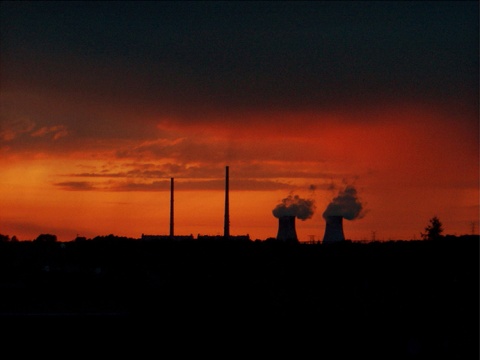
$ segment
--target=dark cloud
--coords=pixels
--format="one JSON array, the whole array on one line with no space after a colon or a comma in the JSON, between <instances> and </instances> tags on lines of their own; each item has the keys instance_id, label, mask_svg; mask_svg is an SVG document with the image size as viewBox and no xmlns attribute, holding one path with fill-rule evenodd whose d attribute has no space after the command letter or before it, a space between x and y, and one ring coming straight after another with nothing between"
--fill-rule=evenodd
<instances>
[{"instance_id":1,"label":"dark cloud","mask_svg":"<svg viewBox=\"0 0 480 360\"><path fill-rule=\"evenodd\" d=\"M99 173L91 172L87 173L83 172L85 173L79 173L69 174L65 176L75 177L94 178L120 178L127 177L127 173L121 172L123 173L113 173L109 172Z\"/></svg>"},{"instance_id":2,"label":"dark cloud","mask_svg":"<svg viewBox=\"0 0 480 360\"><path fill-rule=\"evenodd\" d=\"M60 175L65 177L90 179L103 178L122 179L126 181L135 179L141 182L150 179L169 179L173 177L179 179L197 181L208 179L224 179L224 169L217 164L205 163L200 163L196 165L181 163L175 164L169 163L163 164L131 163L108 164L88 169L91 171L65 174ZM291 181L313 179L322 183L334 175L326 172L309 172L308 167L304 169L296 169L293 173L289 165L269 164L252 164L245 162L239 163L233 162L230 166L231 182L234 190L254 189L256 184L262 190L275 190L293 186ZM308 184L308 188L313 194L316 189L326 185ZM121 171L117 171L120 167Z\"/></svg>"},{"instance_id":3,"label":"dark cloud","mask_svg":"<svg viewBox=\"0 0 480 360\"><path fill-rule=\"evenodd\" d=\"M54 183L54 185L68 191L160 191L170 191L170 178L166 178L152 181L148 181L149 177L140 175L133 179L115 174L105 174L83 173L81 174L72 174L71 177L113 178L115 179L101 182L75 181L69 181ZM268 180L240 179L230 179L230 191L270 191L283 190L291 188L291 184L280 181ZM194 179L176 178L176 182L175 187L176 191L187 191L224 190L226 181L222 178L210 179L206 178L200 179ZM119 178L122 180L115 180Z\"/></svg>"},{"instance_id":4,"label":"dark cloud","mask_svg":"<svg viewBox=\"0 0 480 360\"><path fill-rule=\"evenodd\" d=\"M163 138L136 143L119 144L117 147L116 156L119 160L131 159L140 162L162 158L171 159L177 163L203 163L207 158L210 163L240 162L251 161L255 162L259 160L277 162L291 161L298 162L298 159L317 162L322 160L322 153L315 153L308 150L316 140L315 138L290 138L292 131L284 130L285 135L280 134L279 138L268 141L259 141L262 137L262 133L251 134L251 139L240 137L236 138L234 134L222 137L217 136L213 133L207 133L197 137L193 131L190 137L172 140ZM302 167L294 172L288 169L290 173L302 172Z\"/></svg>"},{"instance_id":5,"label":"dark cloud","mask_svg":"<svg viewBox=\"0 0 480 360\"><path fill-rule=\"evenodd\" d=\"M137 162L105 162L96 166L85 166L80 163L77 167L83 171L68 173L61 173L57 175L73 181L56 184L68 189L76 185L75 189L81 189L81 184L93 184L96 190L105 191L150 191L169 190L169 181L172 176L178 181L177 190L224 190L224 168L217 163L204 160L195 164L185 163L179 159L179 163L167 163L161 164ZM319 188L325 188L325 181L340 174L318 171L308 171L313 164L303 164L297 161L293 163L235 161L230 163L230 188L234 191L264 191L287 190L294 188L308 188L312 193ZM321 163L316 162L314 167L320 167ZM165 184L162 189L159 184ZM296 170L291 170L294 165Z\"/></svg>"},{"instance_id":6,"label":"dark cloud","mask_svg":"<svg viewBox=\"0 0 480 360\"><path fill-rule=\"evenodd\" d=\"M60 187L65 190L74 191L85 191L96 190L95 184L91 182L75 181L65 181L67 182L62 182L56 183L53 185Z\"/></svg>"},{"instance_id":7,"label":"dark cloud","mask_svg":"<svg viewBox=\"0 0 480 360\"><path fill-rule=\"evenodd\" d=\"M56 93L58 98L69 97L92 105L127 108L134 113L155 115L206 118L213 112L235 113L256 109L273 109L326 108L403 98L425 102L467 97L475 102L478 94L478 2L447 2L191 2L172 3L166 2L2 2L1 21L2 86L7 89L24 87Z\"/></svg>"},{"instance_id":8,"label":"dark cloud","mask_svg":"<svg viewBox=\"0 0 480 360\"><path fill-rule=\"evenodd\" d=\"M107 189L110 191L163 191L170 190L170 182L165 180L166 181L155 181L148 183L121 182L114 183Z\"/></svg>"}]
</instances>

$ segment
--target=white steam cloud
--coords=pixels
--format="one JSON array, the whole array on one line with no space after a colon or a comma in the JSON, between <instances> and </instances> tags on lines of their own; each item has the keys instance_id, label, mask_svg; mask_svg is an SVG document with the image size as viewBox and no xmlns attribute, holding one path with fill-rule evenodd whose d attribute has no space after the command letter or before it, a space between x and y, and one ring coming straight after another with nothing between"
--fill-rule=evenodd
<instances>
[{"instance_id":1,"label":"white steam cloud","mask_svg":"<svg viewBox=\"0 0 480 360\"><path fill-rule=\"evenodd\" d=\"M310 199L303 199L296 195L291 195L283 199L272 211L273 215L278 218L285 216L294 216L301 220L305 220L311 218L315 210L315 204L314 200Z\"/></svg>"},{"instance_id":2,"label":"white steam cloud","mask_svg":"<svg viewBox=\"0 0 480 360\"><path fill-rule=\"evenodd\" d=\"M329 203L326 209L323 214L323 217L326 218L330 216L341 216L348 220L358 219L362 218L365 214L364 208L362 204L358 198L357 191L354 186L348 185L342 190L340 190L339 194Z\"/></svg>"}]
</instances>

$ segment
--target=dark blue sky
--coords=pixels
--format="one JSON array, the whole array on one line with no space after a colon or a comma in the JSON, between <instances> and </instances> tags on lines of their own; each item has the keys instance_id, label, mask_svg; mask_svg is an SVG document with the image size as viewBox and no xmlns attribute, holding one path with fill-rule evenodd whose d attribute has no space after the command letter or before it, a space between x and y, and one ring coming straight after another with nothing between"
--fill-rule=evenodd
<instances>
[{"instance_id":1,"label":"dark blue sky","mask_svg":"<svg viewBox=\"0 0 480 360\"><path fill-rule=\"evenodd\" d=\"M119 99L154 110L158 104L174 112L188 104L188 109L223 108L232 111L244 109L325 107L402 98L435 102L467 97L472 100L478 97L478 1L430 2L415 1L387 2L130 2L16 2L4 1L1 5L2 87L31 87L68 92L81 91L85 96L102 97L107 103Z\"/></svg>"}]
</instances>

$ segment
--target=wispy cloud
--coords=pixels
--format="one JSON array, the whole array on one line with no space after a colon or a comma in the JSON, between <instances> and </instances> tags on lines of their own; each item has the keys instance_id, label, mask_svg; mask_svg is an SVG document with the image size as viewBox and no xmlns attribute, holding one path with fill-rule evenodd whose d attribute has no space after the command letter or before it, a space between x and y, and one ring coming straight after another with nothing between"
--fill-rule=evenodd
<instances>
[{"instance_id":1,"label":"wispy cloud","mask_svg":"<svg viewBox=\"0 0 480 360\"><path fill-rule=\"evenodd\" d=\"M104 182L70 181L54 183L55 186L67 191L102 191L125 192L134 192L139 191L143 192L170 191L170 179L151 181L112 181ZM230 189L233 191L266 191L287 190L292 188L292 184L284 181L268 180L240 179L230 180ZM225 185L224 178L217 179L195 179L185 180L187 179L176 180L175 187L177 191L210 191L223 190Z\"/></svg>"},{"instance_id":2,"label":"wispy cloud","mask_svg":"<svg viewBox=\"0 0 480 360\"><path fill-rule=\"evenodd\" d=\"M241 180L230 180L230 190L235 191L270 191L290 189L292 186L291 184L279 181L261 180L254 180L245 179ZM224 179L210 179L206 180L190 180L176 181L175 187L177 191L208 191L223 190L225 186L225 182ZM164 181L156 181L144 183L118 183L109 189L113 191L170 191L170 183L169 179Z\"/></svg>"},{"instance_id":3,"label":"wispy cloud","mask_svg":"<svg viewBox=\"0 0 480 360\"><path fill-rule=\"evenodd\" d=\"M19 136L23 134L32 132L35 127L35 122L27 118L14 118L7 120L2 120L0 130L0 140L6 141L10 141L15 139Z\"/></svg>"},{"instance_id":4,"label":"wispy cloud","mask_svg":"<svg viewBox=\"0 0 480 360\"><path fill-rule=\"evenodd\" d=\"M68 133L67 128L63 125L57 125L53 126L45 126L37 130L32 132L31 135L33 137L42 137L50 134L51 135L53 140L57 140L63 137L68 135Z\"/></svg>"},{"instance_id":5,"label":"wispy cloud","mask_svg":"<svg viewBox=\"0 0 480 360\"><path fill-rule=\"evenodd\" d=\"M204 179L219 179L224 177L224 168L217 164L213 164L206 162L192 164L184 163L173 164L175 163L126 163L122 162L114 163L110 163L91 168L86 172L63 174L64 177L85 178L116 178L144 180L153 179L159 180L173 177L183 179L197 180ZM247 162L230 162L231 172L232 178L244 181L251 179L259 180L296 179L315 179L318 181L323 181L339 175L337 173L333 174L325 171L313 171L312 168L317 167L321 167L321 163L305 163L297 162L293 164L286 162L282 163L276 162L255 163Z\"/></svg>"},{"instance_id":6,"label":"wispy cloud","mask_svg":"<svg viewBox=\"0 0 480 360\"><path fill-rule=\"evenodd\" d=\"M92 182L74 181L68 181L66 182L62 182L56 183L53 185L60 187L65 190L72 191L86 191L95 190L97 189L93 183Z\"/></svg>"}]
</instances>

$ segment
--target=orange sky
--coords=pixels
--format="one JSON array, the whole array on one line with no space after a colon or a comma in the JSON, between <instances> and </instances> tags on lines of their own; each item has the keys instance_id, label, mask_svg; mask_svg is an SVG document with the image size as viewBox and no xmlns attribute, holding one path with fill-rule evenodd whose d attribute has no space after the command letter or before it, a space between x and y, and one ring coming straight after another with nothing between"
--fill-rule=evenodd
<instances>
[{"instance_id":1,"label":"orange sky","mask_svg":"<svg viewBox=\"0 0 480 360\"><path fill-rule=\"evenodd\" d=\"M432 216L439 216L448 234L467 234L471 227L470 222L477 220L479 205L477 148L478 134L450 120L440 109L412 107L372 109L363 115L368 126L354 123L355 113L292 113L287 116L272 114L266 125L258 125L254 132L239 125L234 135L224 135L227 130L214 122L207 129L166 127L158 120L156 132L166 132L166 138L143 141L130 140L112 147L107 141L83 145L75 142L70 133L56 139L53 131L38 135L37 127L16 136L39 138L55 150L10 151L6 140L1 161L3 176L0 192L4 209L0 225L4 234L15 235L21 239L31 239L42 233L54 233L63 241L74 239L77 234L90 237L112 233L121 236L139 237L143 234L169 234L169 178L175 177L175 234L223 234L224 186L224 167L230 166L230 200L231 234L249 234L253 240L276 236L278 221L272 214L273 208L291 192L315 200L316 210L312 219L295 221L299 240L306 241L312 235L321 240L324 230L323 210L345 184L354 184L366 211L365 218L344 222L345 237L353 239L371 239L373 230L377 239L405 239L418 238ZM263 113L253 116L266 117L270 115ZM244 121L255 123L255 118ZM194 136L201 131L201 137Z\"/></svg>"},{"instance_id":2,"label":"orange sky","mask_svg":"<svg viewBox=\"0 0 480 360\"><path fill-rule=\"evenodd\" d=\"M55 233L61 241L112 234L137 238L144 234L169 234L170 177L175 177L175 234L223 234L225 165L230 167L230 219L232 236L248 234L253 240L277 236L278 222L271 210L291 193L316 201L312 218L295 222L299 240L322 239L325 226L321 213L345 185L354 185L364 209L364 218L344 222L345 237L355 240L375 239L418 239L431 217L438 216L447 234L466 234L479 228L478 16L471 16L479 4L454 2L389 4L363 3L287 4L219 4L210 15L202 15L210 5L199 3L185 7L146 2L132 8L132 3L8 3L1 4L0 165L2 172L0 183L0 233L28 241L43 233ZM99 22L98 11L106 18Z\"/></svg>"}]
</instances>

